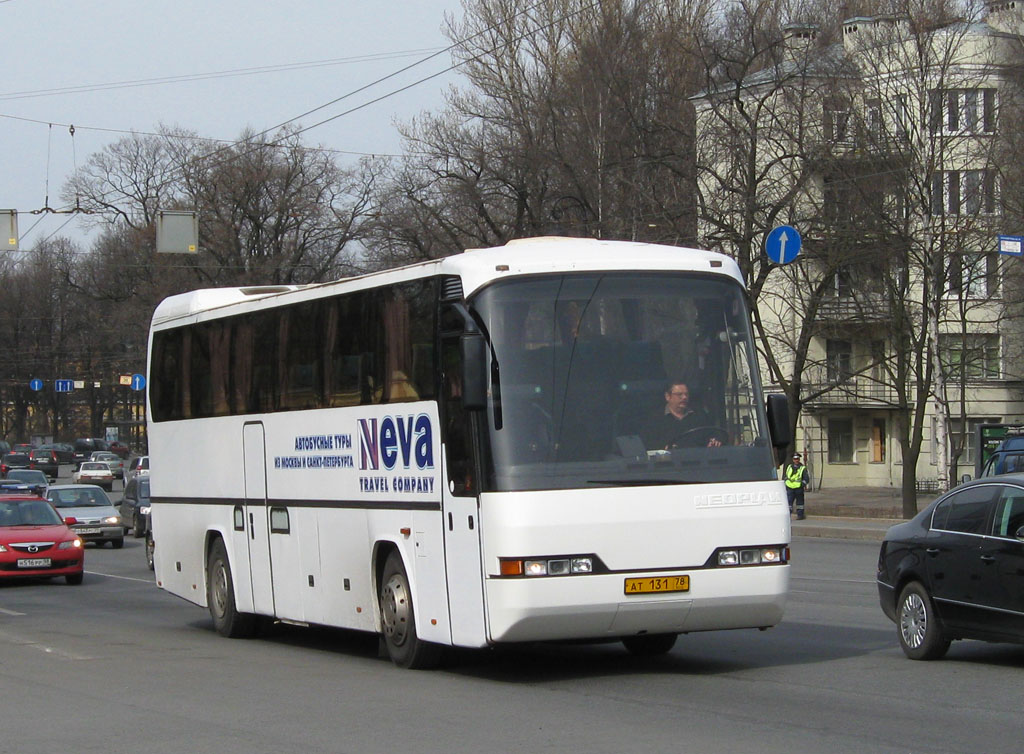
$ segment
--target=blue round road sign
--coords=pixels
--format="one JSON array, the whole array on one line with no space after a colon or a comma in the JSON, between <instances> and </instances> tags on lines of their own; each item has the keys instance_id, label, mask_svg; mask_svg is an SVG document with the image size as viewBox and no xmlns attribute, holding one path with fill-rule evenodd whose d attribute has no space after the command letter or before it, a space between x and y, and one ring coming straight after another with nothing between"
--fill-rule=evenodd
<instances>
[{"instance_id":1,"label":"blue round road sign","mask_svg":"<svg viewBox=\"0 0 1024 754\"><path fill-rule=\"evenodd\" d=\"M40 378L35 378L30 380L29 386L31 390L37 392L43 390L43 382Z\"/></svg>"},{"instance_id":2,"label":"blue round road sign","mask_svg":"<svg viewBox=\"0 0 1024 754\"><path fill-rule=\"evenodd\" d=\"M774 262L780 264L787 264L795 260L800 250L802 241L799 233L792 226L785 225L774 228L767 236L764 245L767 256Z\"/></svg>"},{"instance_id":3,"label":"blue round road sign","mask_svg":"<svg viewBox=\"0 0 1024 754\"><path fill-rule=\"evenodd\" d=\"M146 380L144 375L136 373L132 375L131 382L131 389L136 391L140 391L144 389L146 385Z\"/></svg>"}]
</instances>

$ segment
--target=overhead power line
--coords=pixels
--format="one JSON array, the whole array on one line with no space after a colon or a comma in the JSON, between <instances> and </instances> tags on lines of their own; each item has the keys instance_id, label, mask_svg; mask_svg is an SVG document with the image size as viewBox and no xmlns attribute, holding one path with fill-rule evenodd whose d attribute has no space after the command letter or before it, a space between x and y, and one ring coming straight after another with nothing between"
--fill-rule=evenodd
<instances>
[{"instance_id":1,"label":"overhead power line","mask_svg":"<svg viewBox=\"0 0 1024 754\"><path fill-rule=\"evenodd\" d=\"M426 53L433 55L444 48L423 48L409 50L370 54L351 57L263 66L142 79L120 81L0 93L0 101L52 96L75 93L82 93L129 88L133 88L234 77L259 75L263 74L368 62L375 62L422 55Z\"/></svg>"},{"instance_id":2,"label":"overhead power line","mask_svg":"<svg viewBox=\"0 0 1024 754\"><path fill-rule=\"evenodd\" d=\"M553 21L521 34L512 40L500 43L478 54L450 65L441 71L433 73L354 107L288 134L285 138L296 136L403 92L411 88L491 54L508 45L522 40L535 33L600 5L601 0L593 1L569 11ZM443 54L453 51L494 30L497 25L492 25L471 35L356 89L257 133L251 138L260 140L268 134L311 114L324 109L402 74ZM282 140L256 143L250 140L224 142L224 146L204 157L210 161L234 146L250 144L252 149L280 146ZM543 0L537 1L500 22L505 23L511 20L530 13L542 4ZM70 216L68 220L44 239L44 243L57 234L74 216ZM171 171L172 175L164 183L169 182L177 171ZM105 198L110 192L100 197Z\"/></svg>"}]
</instances>

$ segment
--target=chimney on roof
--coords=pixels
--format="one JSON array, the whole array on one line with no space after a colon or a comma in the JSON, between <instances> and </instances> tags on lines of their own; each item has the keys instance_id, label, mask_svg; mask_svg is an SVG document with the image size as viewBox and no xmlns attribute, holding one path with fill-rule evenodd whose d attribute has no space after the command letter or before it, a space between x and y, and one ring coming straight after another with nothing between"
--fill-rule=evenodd
<instances>
[{"instance_id":1,"label":"chimney on roof","mask_svg":"<svg viewBox=\"0 0 1024 754\"><path fill-rule=\"evenodd\" d=\"M794 23L783 26L783 41L784 59L789 60L796 60L805 57L813 46L817 38L818 26L811 24L798 24Z\"/></svg>"},{"instance_id":2,"label":"chimney on roof","mask_svg":"<svg viewBox=\"0 0 1024 754\"><path fill-rule=\"evenodd\" d=\"M989 0L986 5L987 9L985 21L988 25L997 31L1011 34L1024 35L1024 0Z\"/></svg>"},{"instance_id":3,"label":"chimney on roof","mask_svg":"<svg viewBox=\"0 0 1024 754\"><path fill-rule=\"evenodd\" d=\"M850 53L870 47L889 44L908 37L909 31L909 21L905 16L891 15L880 15L872 17L854 17L843 22L843 41L846 52Z\"/></svg>"}]
</instances>

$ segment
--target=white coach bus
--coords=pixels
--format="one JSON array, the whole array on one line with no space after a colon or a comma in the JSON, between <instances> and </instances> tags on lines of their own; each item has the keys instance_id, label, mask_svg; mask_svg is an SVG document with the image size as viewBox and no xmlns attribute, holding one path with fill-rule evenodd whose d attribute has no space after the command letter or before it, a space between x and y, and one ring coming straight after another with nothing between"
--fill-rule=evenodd
<instances>
[{"instance_id":1,"label":"white coach bus","mask_svg":"<svg viewBox=\"0 0 1024 754\"><path fill-rule=\"evenodd\" d=\"M445 646L486 647L502 643L551 640L620 640L634 653L667 653L681 632L770 627L781 620L788 587L790 520L773 448L790 442L784 396L761 397L746 295L736 263L716 253L648 244L540 237L365 276L316 285L199 290L165 299L154 312L149 342L148 399L156 579L159 587L208 609L223 636L248 636L262 619L380 632L392 660L400 666L427 667ZM669 399L688 390L692 414L673 438L664 435Z\"/></svg>"}]
</instances>

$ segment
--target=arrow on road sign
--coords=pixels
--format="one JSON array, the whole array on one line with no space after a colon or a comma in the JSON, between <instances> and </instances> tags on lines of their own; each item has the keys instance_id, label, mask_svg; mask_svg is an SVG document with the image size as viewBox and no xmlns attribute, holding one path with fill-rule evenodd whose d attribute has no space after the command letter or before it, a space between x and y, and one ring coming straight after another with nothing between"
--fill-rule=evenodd
<instances>
[{"instance_id":1,"label":"arrow on road sign","mask_svg":"<svg viewBox=\"0 0 1024 754\"><path fill-rule=\"evenodd\" d=\"M774 262L780 264L787 264L795 260L801 248L802 240L798 231L791 226L785 225L774 228L766 237L764 245L767 256Z\"/></svg>"}]
</instances>

